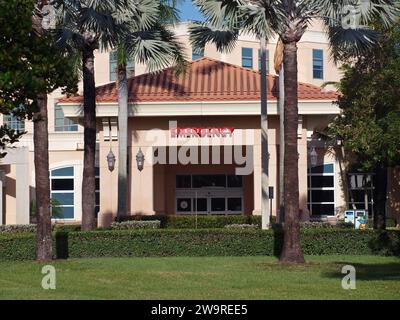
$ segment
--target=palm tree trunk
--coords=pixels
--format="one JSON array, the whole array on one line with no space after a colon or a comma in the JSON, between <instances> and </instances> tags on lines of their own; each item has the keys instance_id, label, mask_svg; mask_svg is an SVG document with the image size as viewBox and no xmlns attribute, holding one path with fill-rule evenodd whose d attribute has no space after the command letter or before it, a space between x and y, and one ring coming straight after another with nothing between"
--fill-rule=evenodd
<instances>
[{"instance_id":1,"label":"palm tree trunk","mask_svg":"<svg viewBox=\"0 0 400 320\"><path fill-rule=\"evenodd\" d=\"M284 68L285 80L284 78L285 94L284 127L285 144L284 167L284 184L285 194L284 198L285 208L284 235L283 247L280 259L281 263L304 263L305 261L301 250L300 239L299 208L299 201L298 150L297 132L298 128L298 79L297 56L297 43L293 41L284 44Z\"/></svg>"},{"instance_id":2,"label":"palm tree trunk","mask_svg":"<svg viewBox=\"0 0 400 320\"><path fill-rule=\"evenodd\" d=\"M38 95L37 99L39 111L35 114L33 119L34 125L34 154L35 176L35 182L37 226L37 253L36 257L38 261L48 261L52 259L52 244L51 223L50 200L49 158L48 149L48 125L47 102L47 97L46 93Z\"/></svg>"},{"instance_id":3,"label":"palm tree trunk","mask_svg":"<svg viewBox=\"0 0 400 320\"><path fill-rule=\"evenodd\" d=\"M95 86L94 63L94 50L91 48L85 48L83 51L83 79L84 101L84 162L82 188L82 230L87 231L93 230L95 227L95 163L96 141L96 101Z\"/></svg>"},{"instance_id":4,"label":"palm tree trunk","mask_svg":"<svg viewBox=\"0 0 400 320\"><path fill-rule=\"evenodd\" d=\"M37 96L38 111L33 115L34 131L34 155L35 177L36 210L37 224L37 234L36 238L37 246L36 259L39 261L48 261L52 260L52 245L51 222L50 197L49 159L48 140L48 124L47 97L47 93L39 93ZM35 5L35 9L32 16L32 25L37 36L41 37L44 32L42 24L43 19L42 10L47 1L37 1Z\"/></svg>"},{"instance_id":5,"label":"palm tree trunk","mask_svg":"<svg viewBox=\"0 0 400 320\"><path fill-rule=\"evenodd\" d=\"M127 151L128 147L127 143L128 129L128 95L127 82L126 65L118 65L118 82L117 86L118 90L118 96L119 112L118 117L119 139L119 153L118 159L119 163L118 172L118 216L123 216L127 215Z\"/></svg>"},{"instance_id":6,"label":"palm tree trunk","mask_svg":"<svg viewBox=\"0 0 400 320\"><path fill-rule=\"evenodd\" d=\"M279 108L280 134L279 138L280 144L279 155L280 153L279 162L279 198L280 204L279 213L277 217L277 223L282 223L284 220L284 197L285 193L284 184L284 156L285 152L284 121L284 96L285 98L284 91L284 67L282 63L279 74Z\"/></svg>"}]
</instances>

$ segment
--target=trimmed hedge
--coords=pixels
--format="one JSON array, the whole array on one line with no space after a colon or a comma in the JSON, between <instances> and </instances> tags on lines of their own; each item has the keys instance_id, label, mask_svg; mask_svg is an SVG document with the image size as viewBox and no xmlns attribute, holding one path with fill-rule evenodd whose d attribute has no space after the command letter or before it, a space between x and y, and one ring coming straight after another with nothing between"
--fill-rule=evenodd
<instances>
[{"instance_id":1,"label":"trimmed hedge","mask_svg":"<svg viewBox=\"0 0 400 320\"><path fill-rule=\"evenodd\" d=\"M34 233L27 233L23 234L17 233L19 234L0 234L0 260L31 260L35 259L36 253L36 238Z\"/></svg>"},{"instance_id":2,"label":"trimmed hedge","mask_svg":"<svg viewBox=\"0 0 400 320\"><path fill-rule=\"evenodd\" d=\"M36 231L36 224L29 224L25 225L1 225L0 228L0 234L23 233L35 233ZM56 224L52 224L52 230L55 231L64 231L68 232L79 231L81 230L81 225L68 225Z\"/></svg>"},{"instance_id":3,"label":"trimmed hedge","mask_svg":"<svg viewBox=\"0 0 400 320\"><path fill-rule=\"evenodd\" d=\"M177 229L191 229L196 228L196 215L150 215L152 216L137 215L133 216L117 217L115 221L117 222L132 221L138 221L159 220L161 224L160 228ZM228 216L219 216L215 215L211 216L197 215L197 228L202 229L223 228L227 225L240 224L254 224L261 227L261 216L232 215Z\"/></svg>"},{"instance_id":4,"label":"trimmed hedge","mask_svg":"<svg viewBox=\"0 0 400 320\"><path fill-rule=\"evenodd\" d=\"M28 233L32 232L32 233L36 232L36 225L34 224L28 224L24 225L0 225L0 234L23 233Z\"/></svg>"},{"instance_id":5,"label":"trimmed hedge","mask_svg":"<svg viewBox=\"0 0 400 320\"><path fill-rule=\"evenodd\" d=\"M282 231L278 229L269 231L242 229L165 230L159 229L145 230L99 231L87 232L59 232L55 233L54 252L58 258L118 257L195 256L228 256L279 255L282 244ZM301 232L301 237L303 253L307 255L367 255L371 254L392 255L400 255L400 231L375 232L370 230L362 231L339 229L306 229ZM19 235L0 235L0 259L23 260L35 259L35 236L31 234Z\"/></svg>"},{"instance_id":6,"label":"trimmed hedge","mask_svg":"<svg viewBox=\"0 0 400 320\"><path fill-rule=\"evenodd\" d=\"M116 230L138 229L156 229L160 228L160 221L156 220L150 220L146 221L131 221L117 222L113 222L111 225L111 229Z\"/></svg>"}]
</instances>

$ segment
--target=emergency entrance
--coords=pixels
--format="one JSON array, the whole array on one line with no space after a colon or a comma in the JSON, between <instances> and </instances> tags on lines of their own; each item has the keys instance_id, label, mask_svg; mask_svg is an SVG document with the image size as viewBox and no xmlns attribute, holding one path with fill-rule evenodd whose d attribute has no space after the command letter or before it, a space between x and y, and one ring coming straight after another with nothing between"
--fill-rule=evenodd
<instances>
[{"instance_id":1,"label":"emergency entrance","mask_svg":"<svg viewBox=\"0 0 400 320\"><path fill-rule=\"evenodd\" d=\"M243 177L238 175L218 174L186 174L184 175L176 175L175 202L175 209L178 214L244 214L244 209L243 182Z\"/></svg>"}]
</instances>

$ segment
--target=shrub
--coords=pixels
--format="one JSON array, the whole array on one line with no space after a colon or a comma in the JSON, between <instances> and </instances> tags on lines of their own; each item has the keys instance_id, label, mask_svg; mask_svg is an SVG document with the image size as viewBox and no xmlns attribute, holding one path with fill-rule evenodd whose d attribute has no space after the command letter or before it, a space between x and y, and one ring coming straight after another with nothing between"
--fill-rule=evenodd
<instances>
[{"instance_id":1,"label":"shrub","mask_svg":"<svg viewBox=\"0 0 400 320\"><path fill-rule=\"evenodd\" d=\"M36 225L34 224L31 224L27 225L0 225L0 234L17 233L32 233L36 232Z\"/></svg>"},{"instance_id":2,"label":"shrub","mask_svg":"<svg viewBox=\"0 0 400 320\"><path fill-rule=\"evenodd\" d=\"M0 234L17 233L35 233L36 231L36 224L30 224L28 225L0 225ZM81 229L81 225L69 225L53 224L52 226L52 230L55 231L64 231L69 232L80 231Z\"/></svg>"},{"instance_id":3,"label":"shrub","mask_svg":"<svg viewBox=\"0 0 400 320\"><path fill-rule=\"evenodd\" d=\"M195 215L158 215L146 216L134 215L136 216L117 217L116 222L132 221L160 220L160 228L179 229L191 229L195 228L204 229L223 228L227 225L234 224L255 224L261 227L261 216L229 215L231 216L211 216L197 215L197 219Z\"/></svg>"},{"instance_id":4,"label":"shrub","mask_svg":"<svg viewBox=\"0 0 400 320\"><path fill-rule=\"evenodd\" d=\"M225 228L230 229L259 229L259 227L258 225L250 224L233 224L229 225L226 225Z\"/></svg>"},{"instance_id":5,"label":"shrub","mask_svg":"<svg viewBox=\"0 0 400 320\"><path fill-rule=\"evenodd\" d=\"M60 231L67 232L72 232L81 231L81 226L80 224L76 225L70 225L58 224L54 224L52 225L52 229L53 231L62 232Z\"/></svg>"},{"instance_id":6,"label":"shrub","mask_svg":"<svg viewBox=\"0 0 400 320\"><path fill-rule=\"evenodd\" d=\"M113 230L86 232L60 232L54 233L55 239L53 252L60 258L106 257L185 256L230 256L279 255L281 251L283 234L279 227L272 230L223 228L225 229L184 229L180 230L164 229ZM302 229L301 234L301 242L303 253L307 255L400 255L400 231L392 230L383 232L365 231L342 229L330 229ZM35 234L7 234L0 236L0 259L25 260L35 258Z\"/></svg>"},{"instance_id":7,"label":"shrub","mask_svg":"<svg viewBox=\"0 0 400 320\"><path fill-rule=\"evenodd\" d=\"M342 228L346 229L354 229L354 225L350 223L346 223L343 221L339 221L335 224L329 223L330 222L314 221L311 221L307 222L301 222L300 224L301 228L306 229L324 228L329 229L338 229Z\"/></svg>"},{"instance_id":8,"label":"shrub","mask_svg":"<svg viewBox=\"0 0 400 320\"><path fill-rule=\"evenodd\" d=\"M36 253L36 241L35 234L31 233L16 233L12 234L10 233L8 234L0 234L0 260L31 260L35 259Z\"/></svg>"},{"instance_id":9,"label":"shrub","mask_svg":"<svg viewBox=\"0 0 400 320\"><path fill-rule=\"evenodd\" d=\"M132 229L156 229L160 228L160 221L158 220L151 220L147 221L131 221L117 222L113 222L111 225L111 229L119 230Z\"/></svg>"}]
</instances>

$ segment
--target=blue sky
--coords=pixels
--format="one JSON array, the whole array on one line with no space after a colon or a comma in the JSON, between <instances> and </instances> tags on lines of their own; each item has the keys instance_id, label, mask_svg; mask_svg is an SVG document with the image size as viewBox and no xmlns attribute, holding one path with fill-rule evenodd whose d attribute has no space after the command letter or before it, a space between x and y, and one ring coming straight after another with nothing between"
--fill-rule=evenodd
<instances>
[{"instance_id":1,"label":"blue sky","mask_svg":"<svg viewBox=\"0 0 400 320\"><path fill-rule=\"evenodd\" d=\"M181 20L183 21L192 20L203 20L202 17L201 13L196 9L191 0L182 0L180 5L179 7Z\"/></svg>"}]
</instances>

